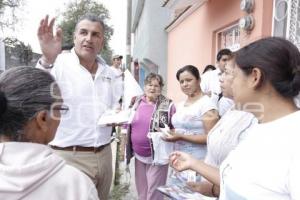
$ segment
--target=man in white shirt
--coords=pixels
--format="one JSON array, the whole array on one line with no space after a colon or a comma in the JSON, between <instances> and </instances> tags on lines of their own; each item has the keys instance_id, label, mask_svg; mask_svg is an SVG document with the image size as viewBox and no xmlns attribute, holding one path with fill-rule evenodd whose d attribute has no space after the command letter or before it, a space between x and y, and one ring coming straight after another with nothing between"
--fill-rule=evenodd
<instances>
[{"instance_id":1,"label":"man in white shirt","mask_svg":"<svg viewBox=\"0 0 300 200\"><path fill-rule=\"evenodd\" d=\"M222 49L218 52L217 57L217 69L212 71L207 72L201 76L201 80L200 85L202 91L206 94L210 96L212 101L217 105L219 111L219 115L222 116L228 109L232 107L233 103L233 101L232 100L222 96L220 84L219 80L219 76L224 72L227 61L232 56L232 52L228 49Z\"/></svg>"},{"instance_id":2,"label":"man in white shirt","mask_svg":"<svg viewBox=\"0 0 300 200\"><path fill-rule=\"evenodd\" d=\"M114 55L112 58L112 64L111 68L112 70L115 74L116 95L118 96L117 98L119 99L119 103L122 104L122 97L124 93L124 72L122 70L121 65L122 67L122 62L123 56L119 55Z\"/></svg>"},{"instance_id":3,"label":"man in white shirt","mask_svg":"<svg viewBox=\"0 0 300 200\"><path fill-rule=\"evenodd\" d=\"M69 107L70 111L67 115L62 114L62 118L56 133L54 140L49 143L51 147L70 164L76 167L88 175L94 182L98 191L99 198L102 200L107 200L112 179L112 156L110 144L111 126L107 126L101 127L97 126L97 120L107 109L111 109L119 104L114 92L115 88L114 84L115 80L114 73L98 55L103 48L104 40L104 25L101 19L94 15L86 15L79 19L76 25L74 33L74 48L69 52L60 54L62 46L62 30L58 28L53 36L53 27L55 19L48 21L48 16L41 20L38 32L38 37L43 56L38 62L37 67L46 69L55 77L60 87L64 103Z\"/></svg>"}]
</instances>

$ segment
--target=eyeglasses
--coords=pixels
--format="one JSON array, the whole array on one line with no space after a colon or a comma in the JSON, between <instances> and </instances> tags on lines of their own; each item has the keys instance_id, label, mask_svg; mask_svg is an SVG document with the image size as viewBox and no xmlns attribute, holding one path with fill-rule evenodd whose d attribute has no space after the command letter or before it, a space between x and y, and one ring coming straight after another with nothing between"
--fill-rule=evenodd
<instances>
[{"instance_id":1,"label":"eyeglasses","mask_svg":"<svg viewBox=\"0 0 300 200\"><path fill-rule=\"evenodd\" d=\"M55 105L51 107L51 110L59 110L61 114L67 114L68 110L69 112L69 107L66 105Z\"/></svg>"},{"instance_id":2,"label":"eyeglasses","mask_svg":"<svg viewBox=\"0 0 300 200\"><path fill-rule=\"evenodd\" d=\"M60 120L62 114L63 115L65 116L68 113L69 109L70 108L66 105L59 103L55 103L51 105L50 111L51 117L56 120ZM53 112L55 111L61 111L59 112Z\"/></svg>"}]
</instances>

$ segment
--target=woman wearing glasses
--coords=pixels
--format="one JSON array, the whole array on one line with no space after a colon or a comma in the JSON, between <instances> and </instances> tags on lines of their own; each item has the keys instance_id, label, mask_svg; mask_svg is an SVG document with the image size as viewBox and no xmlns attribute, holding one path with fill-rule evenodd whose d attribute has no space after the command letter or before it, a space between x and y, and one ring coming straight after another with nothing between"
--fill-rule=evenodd
<instances>
[{"instance_id":1,"label":"woman wearing glasses","mask_svg":"<svg viewBox=\"0 0 300 200\"><path fill-rule=\"evenodd\" d=\"M126 152L127 162L129 165L130 160L134 155L135 159L135 181L139 200L163 200L163 196L156 188L160 186L165 185L168 172L168 155L166 155L166 159L160 159L156 160L157 155L160 154L159 150L165 151L169 145L164 143L160 139L156 143L154 138L149 139L149 134L153 134L153 136L160 136L158 132L166 125L170 126L172 128L171 120L175 110L173 102L161 94L164 83L163 84L163 79L159 74L151 73L147 75L144 81L144 95L133 98L130 106L135 112L133 119L128 128L128 138ZM157 148L153 147L157 145ZM159 151L155 151L156 148Z\"/></svg>"},{"instance_id":2,"label":"woman wearing glasses","mask_svg":"<svg viewBox=\"0 0 300 200\"><path fill-rule=\"evenodd\" d=\"M67 107L62 105L62 101L59 88L50 74L39 69L27 67L19 67L8 70L1 74L0 79L0 178L0 193L1 199L25 199L32 200L44 198L51 200L80 199L80 200L95 199L99 199L94 185L88 177L78 170L66 164L64 160L52 153L51 149L45 145L53 139L60 120L60 115L68 111Z\"/></svg>"}]
</instances>

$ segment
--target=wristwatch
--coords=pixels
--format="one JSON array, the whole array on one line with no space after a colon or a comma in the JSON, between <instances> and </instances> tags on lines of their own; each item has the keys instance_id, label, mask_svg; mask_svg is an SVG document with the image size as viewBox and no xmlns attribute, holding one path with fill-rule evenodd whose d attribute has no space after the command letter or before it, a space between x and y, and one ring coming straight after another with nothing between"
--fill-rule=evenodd
<instances>
[{"instance_id":1,"label":"wristwatch","mask_svg":"<svg viewBox=\"0 0 300 200\"><path fill-rule=\"evenodd\" d=\"M39 59L38 63L43 67L46 69L50 69L53 68L54 65L52 64L46 64L42 62L42 59Z\"/></svg>"}]
</instances>

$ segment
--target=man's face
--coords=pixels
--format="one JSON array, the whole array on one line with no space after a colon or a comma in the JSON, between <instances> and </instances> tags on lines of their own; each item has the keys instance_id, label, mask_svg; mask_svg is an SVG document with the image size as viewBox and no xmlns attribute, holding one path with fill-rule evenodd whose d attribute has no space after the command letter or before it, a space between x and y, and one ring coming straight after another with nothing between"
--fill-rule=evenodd
<instances>
[{"instance_id":1,"label":"man's face","mask_svg":"<svg viewBox=\"0 0 300 200\"><path fill-rule=\"evenodd\" d=\"M114 58L113 60L113 64L115 67L119 67L121 65L122 61L122 59L118 58Z\"/></svg>"},{"instance_id":2,"label":"man's face","mask_svg":"<svg viewBox=\"0 0 300 200\"><path fill-rule=\"evenodd\" d=\"M224 73L225 67L225 66L227 62L229 59L229 55L222 55L222 56L219 62L218 61L218 66L222 73L223 71Z\"/></svg>"},{"instance_id":3,"label":"man's face","mask_svg":"<svg viewBox=\"0 0 300 200\"><path fill-rule=\"evenodd\" d=\"M94 22L87 20L81 20L77 25L77 27L74 34L74 45L75 51L79 57L79 59L87 60L91 60L95 59L97 55L102 49L104 42L104 32L103 28L99 22Z\"/></svg>"}]
</instances>

